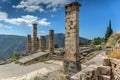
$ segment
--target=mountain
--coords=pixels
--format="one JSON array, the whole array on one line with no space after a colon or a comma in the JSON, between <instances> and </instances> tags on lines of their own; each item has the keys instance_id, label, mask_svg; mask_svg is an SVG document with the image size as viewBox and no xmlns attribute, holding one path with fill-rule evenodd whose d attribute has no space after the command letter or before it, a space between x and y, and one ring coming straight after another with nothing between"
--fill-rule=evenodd
<instances>
[{"instance_id":1,"label":"mountain","mask_svg":"<svg viewBox=\"0 0 120 80\"><path fill-rule=\"evenodd\" d=\"M64 47L65 43L64 44L65 38L65 34L61 33L56 33L54 36L55 40L55 44L58 44L60 48L61 47ZM90 40L82 37L79 38L79 39L81 43L85 43L86 42ZM47 48L48 46L48 42L49 38L48 40L49 36L50 35L46 35Z\"/></svg>"},{"instance_id":2,"label":"mountain","mask_svg":"<svg viewBox=\"0 0 120 80\"><path fill-rule=\"evenodd\" d=\"M0 35L0 59L5 59L9 58L13 56L13 52L16 52L14 51L19 52L21 53L25 51L26 45L25 46L26 42L26 37L21 36L9 35Z\"/></svg>"},{"instance_id":3,"label":"mountain","mask_svg":"<svg viewBox=\"0 0 120 80\"><path fill-rule=\"evenodd\" d=\"M14 52L24 53L26 48L26 37L22 36L10 35L0 35L0 59L4 59L11 58L12 57ZM61 33L56 33L58 34L55 34L54 38L55 36L55 44L58 44L60 48L61 47L64 47L65 34ZM82 37L80 37L80 39L82 43L87 41L89 40ZM44 36L46 37L47 49L48 47L48 45L49 35Z\"/></svg>"}]
</instances>

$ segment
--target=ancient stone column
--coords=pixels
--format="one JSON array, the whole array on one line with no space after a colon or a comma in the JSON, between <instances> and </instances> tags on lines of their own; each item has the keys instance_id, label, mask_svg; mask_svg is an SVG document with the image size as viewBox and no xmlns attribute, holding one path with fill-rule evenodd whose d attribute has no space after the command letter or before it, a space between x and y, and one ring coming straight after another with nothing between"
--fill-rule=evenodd
<instances>
[{"instance_id":1,"label":"ancient stone column","mask_svg":"<svg viewBox=\"0 0 120 80\"><path fill-rule=\"evenodd\" d=\"M37 51L39 48L39 38L37 36Z\"/></svg>"},{"instance_id":2,"label":"ancient stone column","mask_svg":"<svg viewBox=\"0 0 120 80\"><path fill-rule=\"evenodd\" d=\"M27 43L26 52L27 54L31 53L32 49L32 44L31 35L27 35Z\"/></svg>"},{"instance_id":3,"label":"ancient stone column","mask_svg":"<svg viewBox=\"0 0 120 80\"><path fill-rule=\"evenodd\" d=\"M49 33L49 51L50 53L54 53L54 30L50 30Z\"/></svg>"},{"instance_id":4,"label":"ancient stone column","mask_svg":"<svg viewBox=\"0 0 120 80\"><path fill-rule=\"evenodd\" d=\"M65 37L65 47L64 62L64 68L67 75L69 77L74 74L80 71L81 69L81 67L79 59L79 18L78 20L79 16L79 10L80 4L78 2L74 2L74 3L69 4L65 6L66 20L66 26L65 30L66 28Z\"/></svg>"},{"instance_id":5,"label":"ancient stone column","mask_svg":"<svg viewBox=\"0 0 120 80\"><path fill-rule=\"evenodd\" d=\"M40 36L40 50L41 52L45 52L46 48L46 41L45 36Z\"/></svg>"},{"instance_id":6,"label":"ancient stone column","mask_svg":"<svg viewBox=\"0 0 120 80\"><path fill-rule=\"evenodd\" d=\"M37 52L38 48L37 47L38 43L37 40L37 24L35 22L33 25L33 52Z\"/></svg>"}]
</instances>

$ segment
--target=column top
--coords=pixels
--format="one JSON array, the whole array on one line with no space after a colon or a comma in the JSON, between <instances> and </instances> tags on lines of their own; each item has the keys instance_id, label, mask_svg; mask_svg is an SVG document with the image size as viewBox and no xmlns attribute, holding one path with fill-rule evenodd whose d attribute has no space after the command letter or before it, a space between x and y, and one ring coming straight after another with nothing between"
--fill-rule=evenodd
<instances>
[{"instance_id":1,"label":"column top","mask_svg":"<svg viewBox=\"0 0 120 80\"><path fill-rule=\"evenodd\" d=\"M33 23L33 25L37 25L37 23Z\"/></svg>"},{"instance_id":2,"label":"column top","mask_svg":"<svg viewBox=\"0 0 120 80\"><path fill-rule=\"evenodd\" d=\"M65 6L66 12L74 11L75 10L79 11L79 6L80 8L81 4L77 2L73 2L73 3L68 4Z\"/></svg>"}]
</instances>

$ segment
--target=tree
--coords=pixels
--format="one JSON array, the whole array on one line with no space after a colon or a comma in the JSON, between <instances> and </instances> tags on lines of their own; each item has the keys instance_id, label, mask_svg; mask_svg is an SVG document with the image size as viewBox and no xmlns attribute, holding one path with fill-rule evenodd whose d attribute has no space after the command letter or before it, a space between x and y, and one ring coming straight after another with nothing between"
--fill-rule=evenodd
<instances>
[{"instance_id":1,"label":"tree","mask_svg":"<svg viewBox=\"0 0 120 80\"><path fill-rule=\"evenodd\" d=\"M111 25L111 19L109 22L108 28L107 26L107 30L105 36L105 41L107 41L109 37L110 37L113 32Z\"/></svg>"},{"instance_id":2,"label":"tree","mask_svg":"<svg viewBox=\"0 0 120 80\"><path fill-rule=\"evenodd\" d=\"M57 44L54 45L55 48L59 48L59 45Z\"/></svg>"}]
</instances>

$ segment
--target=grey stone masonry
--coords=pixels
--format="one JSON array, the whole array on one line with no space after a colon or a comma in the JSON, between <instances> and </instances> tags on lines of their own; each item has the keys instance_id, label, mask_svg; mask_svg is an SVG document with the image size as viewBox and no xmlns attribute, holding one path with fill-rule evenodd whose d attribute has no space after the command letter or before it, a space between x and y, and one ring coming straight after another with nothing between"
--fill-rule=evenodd
<instances>
[{"instance_id":1,"label":"grey stone masonry","mask_svg":"<svg viewBox=\"0 0 120 80\"><path fill-rule=\"evenodd\" d=\"M50 30L49 33L49 53L54 53L54 30Z\"/></svg>"},{"instance_id":2,"label":"grey stone masonry","mask_svg":"<svg viewBox=\"0 0 120 80\"><path fill-rule=\"evenodd\" d=\"M74 2L70 4L68 4L65 6L66 20L66 25L65 30L66 28L65 37L65 47L64 62L64 67L65 71L68 76L68 77L74 74L75 73L79 72L81 69L81 67L79 59L79 10L80 4L78 2Z\"/></svg>"},{"instance_id":3,"label":"grey stone masonry","mask_svg":"<svg viewBox=\"0 0 120 80\"><path fill-rule=\"evenodd\" d=\"M40 36L40 50L41 52L45 52L46 48L46 41L45 36Z\"/></svg>"},{"instance_id":4,"label":"grey stone masonry","mask_svg":"<svg viewBox=\"0 0 120 80\"><path fill-rule=\"evenodd\" d=\"M31 53L32 49L32 42L31 35L27 35L27 44L26 51L27 55L29 53Z\"/></svg>"},{"instance_id":5,"label":"grey stone masonry","mask_svg":"<svg viewBox=\"0 0 120 80\"><path fill-rule=\"evenodd\" d=\"M35 22L33 25L33 52L36 52L38 50L37 45L38 45L37 38L37 24Z\"/></svg>"}]
</instances>

